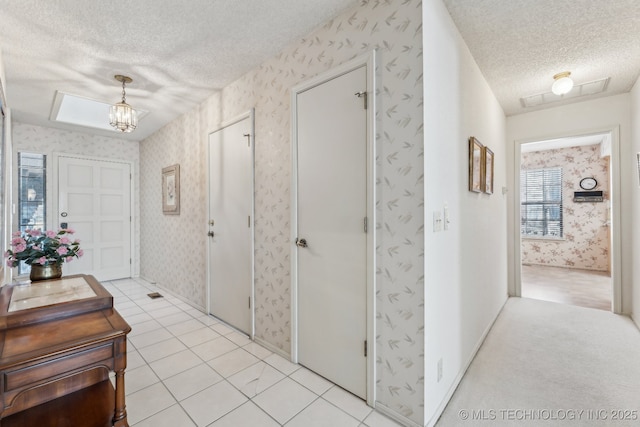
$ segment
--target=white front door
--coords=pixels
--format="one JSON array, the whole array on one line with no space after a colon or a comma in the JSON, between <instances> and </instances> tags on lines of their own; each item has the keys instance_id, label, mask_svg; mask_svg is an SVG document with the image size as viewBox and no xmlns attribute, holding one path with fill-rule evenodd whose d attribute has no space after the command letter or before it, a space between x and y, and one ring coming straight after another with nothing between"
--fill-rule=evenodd
<instances>
[{"instance_id":1,"label":"white front door","mask_svg":"<svg viewBox=\"0 0 640 427\"><path fill-rule=\"evenodd\" d=\"M367 227L367 116L365 107L367 87L367 67L363 66L296 94L297 188L297 242L297 318L298 362L363 399L367 397L367 360L365 354L365 341L367 337L367 245Z\"/></svg>"},{"instance_id":2,"label":"white front door","mask_svg":"<svg viewBox=\"0 0 640 427\"><path fill-rule=\"evenodd\" d=\"M84 253L82 257L64 265L63 274L91 274L101 281L131 277L131 165L127 163L60 156L58 160L58 206L57 219L59 227L67 227L75 230L74 237L80 240L80 246Z\"/></svg>"},{"instance_id":3,"label":"white front door","mask_svg":"<svg viewBox=\"0 0 640 427\"><path fill-rule=\"evenodd\" d=\"M236 328L251 336L253 335L252 319L253 263L253 124L252 114L209 135L209 282L210 313Z\"/></svg>"}]
</instances>

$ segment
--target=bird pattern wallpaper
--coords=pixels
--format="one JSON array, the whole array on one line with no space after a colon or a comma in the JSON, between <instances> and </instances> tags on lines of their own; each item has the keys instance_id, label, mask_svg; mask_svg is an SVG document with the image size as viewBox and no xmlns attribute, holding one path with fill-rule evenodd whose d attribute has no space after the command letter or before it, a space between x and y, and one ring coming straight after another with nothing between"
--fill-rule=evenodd
<instances>
[{"instance_id":1,"label":"bird pattern wallpaper","mask_svg":"<svg viewBox=\"0 0 640 427\"><path fill-rule=\"evenodd\" d=\"M521 169L540 169L556 167L563 167L563 237L559 239L548 239L522 238L522 264L540 265L610 272L610 239L609 158L600 156L600 145L589 145L541 151L522 153ZM604 202L573 202L574 191L583 191L580 187L580 181L586 177L594 177L599 185L593 191L603 191Z\"/></svg>"},{"instance_id":2,"label":"bird pattern wallpaper","mask_svg":"<svg viewBox=\"0 0 640 427\"><path fill-rule=\"evenodd\" d=\"M141 214L144 219L141 237L142 275L173 291L199 307L206 307L206 240L200 237L206 234L207 137L223 123L255 107L255 337L285 355L291 351L291 253L293 246L291 235L291 88L354 58L376 50L376 173L375 177L376 239L376 399L379 404L417 424L423 423L424 381L424 235L422 32L422 5L420 0L362 0L353 7L207 99L198 109L184 115L141 143ZM181 164L181 215L171 217L161 215L160 169L171 164Z\"/></svg>"}]
</instances>

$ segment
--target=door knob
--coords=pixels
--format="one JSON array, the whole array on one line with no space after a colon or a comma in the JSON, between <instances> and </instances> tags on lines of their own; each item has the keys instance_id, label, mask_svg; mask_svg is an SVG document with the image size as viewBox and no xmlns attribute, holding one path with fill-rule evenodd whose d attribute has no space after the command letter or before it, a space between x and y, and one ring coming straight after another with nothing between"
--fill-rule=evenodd
<instances>
[{"instance_id":1,"label":"door knob","mask_svg":"<svg viewBox=\"0 0 640 427\"><path fill-rule=\"evenodd\" d=\"M296 242L295 242L298 247L300 247L304 248L308 247L308 245L306 239L302 238L304 239L296 239Z\"/></svg>"}]
</instances>

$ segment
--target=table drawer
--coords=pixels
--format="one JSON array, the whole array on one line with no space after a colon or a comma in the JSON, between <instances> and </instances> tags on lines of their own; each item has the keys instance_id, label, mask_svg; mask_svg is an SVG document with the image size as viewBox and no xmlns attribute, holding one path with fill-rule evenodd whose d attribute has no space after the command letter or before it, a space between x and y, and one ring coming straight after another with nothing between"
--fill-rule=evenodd
<instances>
[{"instance_id":1,"label":"table drawer","mask_svg":"<svg viewBox=\"0 0 640 427\"><path fill-rule=\"evenodd\" d=\"M107 344L57 358L47 362L34 365L5 372L5 391L9 391L27 385L31 385L44 380L81 368L85 368L95 363L105 360L113 358L114 354L113 343L107 343Z\"/></svg>"}]
</instances>

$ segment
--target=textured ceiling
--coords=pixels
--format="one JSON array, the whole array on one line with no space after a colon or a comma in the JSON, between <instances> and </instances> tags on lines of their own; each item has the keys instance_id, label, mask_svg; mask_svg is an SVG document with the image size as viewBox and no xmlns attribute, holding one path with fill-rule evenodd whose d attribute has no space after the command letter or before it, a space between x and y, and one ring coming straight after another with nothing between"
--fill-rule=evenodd
<instances>
[{"instance_id":1,"label":"textured ceiling","mask_svg":"<svg viewBox=\"0 0 640 427\"><path fill-rule=\"evenodd\" d=\"M629 92L640 73L640 0L443 0L483 74L507 115L513 115L593 98ZM605 92L595 95L565 100L539 107L523 108L519 98L549 92L554 74L570 70L576 84L612 77Z\"/></svg>"},{"instance_id":2,"label":"textured ceiling","mask_svg":"<svg viewBox=\"0 0 640 427\"><path fill-rule=\"evenodd\" d=\"M0 0L0 45L5 71L8 103L15 119L23 122L72 129L71 125L50 123L49 117L56 90L109 103L120 101L120 87L113 74L128 74L135 80L127 89L127 100L135 108L150 111L132 134L121 134L105 131L91 131L100 134L140 140L200 103L215 91L236 79L360 0L141 0L134 1L35 0ZM606 92L591 97L628 92L640 73L640 0L443 0L488 82L508 116L586 99L575 98L539 107L523 108L519 98L549 92L553 74L569 69L577 84L611 76ZM398 2L402 0L369 0Z\"/></svg>"},{"instance_id":3,"label":"textured ceiling","mask_svg":"<svg viewBox=\"0 0 640 427\"><path fill-rule=\"evenodd\" d=\"M23 122L72 129L71 125L55 124L48 120L56 90L113 104L121 99L121 87L113 75L124 74L133 78L133 83L127 86L127 100L133 107L150 111L132 134L121 134L108 131L91 131L99 134L141 140L185 112L193 108L213 93L279 52L285 47L337 15L346 8L356 4L358 0L170 0L102 1L68 0L45 1L37 0L0 0L0 48L4 65L7 103L15 119Z\"/></svg>"}]
</instances>

